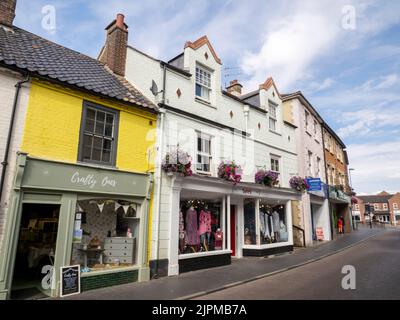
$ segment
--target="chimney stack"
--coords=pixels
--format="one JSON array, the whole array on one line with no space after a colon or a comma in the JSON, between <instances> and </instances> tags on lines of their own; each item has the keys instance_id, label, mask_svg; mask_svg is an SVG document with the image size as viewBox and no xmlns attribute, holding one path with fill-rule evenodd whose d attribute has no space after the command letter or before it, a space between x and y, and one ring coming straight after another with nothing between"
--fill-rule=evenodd
<instances>
[{"instance_id":1,"label":"chimney stack","mask_svg":"<svg viewBox=\"0 0 400 320\"><path fill-rule=\"evenodd\" d=\"M1 0L0 3L0 24L8 26L12 26L13 25L13 21L15 17L16 1L17 0Z\"/></svg>"},{"instance_id":2,"label":"chimney stack","mask_svg":"<svg viewBox=\"0 0 400 320\"><path fill-rule=\"evenodd\" d=\"M232 80L231 82L230 80L230 85L226 88L228 93L229 93L238 97L240 97L242 93L242 88L243 86L237 81L239 80Z\"/></svg>"},{"instance_id":3,"label":"chimney stack","mask_svg":"<svg viewBox=\"0 0 400 320\"><path fill-rule=\"evenodd\" d=\"M115 20L108 25L105 30L107 31L106 43L101 52L99 58L100 61L104 63L116 74L121 76L125 76L126 57L127 53L128 37L128 26L124 22L124 14L118 14Z\"/></svg>"}]
</instances>

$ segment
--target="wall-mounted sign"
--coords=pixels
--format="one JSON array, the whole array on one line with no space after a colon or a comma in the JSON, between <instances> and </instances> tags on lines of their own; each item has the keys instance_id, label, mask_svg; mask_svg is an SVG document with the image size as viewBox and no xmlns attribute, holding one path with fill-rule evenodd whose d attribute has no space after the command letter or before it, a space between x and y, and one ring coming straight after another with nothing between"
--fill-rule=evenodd
<instances>
[{"instance_id":1,"label":"wall-mounted sign","mask_svg":"<svg viewBox=\"0 0 400 320\"><path fill-rule=\"evenodd\" d=\"M60 296L62 297L71 295L78 294L81 292L80 283L80 265L72 265L74 266L69 266L61 267L61 279Z\"/></svg>"},{"instance_id":2,"label":"wall-mounted sign","mask_svg":"<svg viewBox=\"0 0 400 320\"><path fill-rule=\"evenodd\" d=\"M309 186L308 191L320 191L322 190L321 179L319 178L307 178L307 183Z\"/></svg>"}]
</instances>

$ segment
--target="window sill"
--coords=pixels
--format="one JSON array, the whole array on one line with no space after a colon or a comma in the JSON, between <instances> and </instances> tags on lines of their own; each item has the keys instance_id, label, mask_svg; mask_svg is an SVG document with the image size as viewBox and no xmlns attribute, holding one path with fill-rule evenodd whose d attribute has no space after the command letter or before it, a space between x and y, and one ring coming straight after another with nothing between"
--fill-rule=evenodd
<instances>
[{"instance_id":1,"label":"window sill","mask_svg":"<svg viewBox=\"0 0 400 320\"><path fill-rule=\"evenodd\" d=\"M320 144L320 141L318 139L314 139L316 143Z\"/></svg>"},{"instance_id":2,"label":"window sill","mask_svg":"<svg viewBox=\"0 0 400 320\"><path fill-rule=\"evenodd\" d=\"M78 161L77 160L77 164L82 165L89 166L87 167L99 168L108 169L119 170L119 168L114 165L108 165L94 162Z\"/></svg>"},{"instance_id":3,"label":"window sill","mask_svg":"<svg viewBox=\"0 0 400 320\"><path fill-rule=\"evenodd\" d=\"M306 132L311 138L312 136L312 135L307 129Z\"/></svg>"},{"instance_id":4,"label":"window sill","mask_svg":"<svg viewBox=\"0 0 400 320\"><path fill-rule=\"evenodd\" d=\"M216 106L212 105L209 101L203 99L197 96L195 97L195 101L205 105L212 108L217 109Z\"/></svg>"},{"instance_id":5,"label":"window sill","mask_svg":"<svg viewBox=\"0 0 400 320\"><path fill-rule=\"evenodd\" d=\"M282 134L276 131L269 129L270 132L280 136L282 136Z\"/></svg>"}]
</instances>

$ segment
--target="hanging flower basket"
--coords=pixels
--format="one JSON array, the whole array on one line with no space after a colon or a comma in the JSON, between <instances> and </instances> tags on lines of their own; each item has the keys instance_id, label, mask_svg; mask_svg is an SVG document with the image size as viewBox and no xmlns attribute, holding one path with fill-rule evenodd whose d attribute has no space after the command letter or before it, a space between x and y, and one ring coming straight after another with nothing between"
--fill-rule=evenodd
<instances>
[{"instance_id":1,"label":"hanging flower basket","mask_svg":"<svg viewBox=\"0 0 400 320\"><path fill-rule=\"evenodd\" d=\"M289 181L290 187L298 191L305 192L309 187L307 180L299 176L293 176Z\"/></svg>"},{"instance_id":2,"label":"hanging flower basket","mask_svg":"<svg viewBox=\"0 0 400 320\"><path fill-rule=\"evenodd\" d=\"M236 184L240 182L241 180L242 174L242 170L240 165L236 165L234 161L227 161L225 162L221 162L219 166L218 167L218 177L225 180L233 182Z\"/></svg>"},{"instance_id":3,"label":"hanging flower basket","mask_svg":"<svg viewBox=\"0 0 400 320\"><path fill-rule=\"evenodd\" d=\"M177 148L167 153L162 163L162 169L167 175L171 176L175 174L186 177L192 175L191 164L191 158L189 154L183 151Z\"/></svg>"},{"instance_id":4,"label":"hanging flower basket","mask_svg":"<svg viewBox=\"0 0 400 320\"><path fill-rule=\"evenodd\" d=\"M265 170L261 169L257 171L255 175L255 183L262 184L266 186L271 187L275 186L279 184L279 179L278 181L279 174L270 170Z\"/></svg>"},{"instance_id":5,"label":"hanging flower basket","mask_svg":"<svg viewBox=\"0 0 400 320\"><path fill-rule=\"evenodd\" d=\"M352 196L351 199L351 203L354 204L358 204L358 199L354 196Z\"/></svg>"}]
</instances>

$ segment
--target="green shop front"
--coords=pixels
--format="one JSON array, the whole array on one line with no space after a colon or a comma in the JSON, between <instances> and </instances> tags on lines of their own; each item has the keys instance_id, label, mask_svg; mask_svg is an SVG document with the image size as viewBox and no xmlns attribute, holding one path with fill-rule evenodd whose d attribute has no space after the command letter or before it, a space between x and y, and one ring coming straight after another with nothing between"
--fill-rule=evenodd
<instances>
[{"instance_id":1,"label":"green shop front","mask_svg":"<svg viewBox=\"0 0 400 320\"><path fill-rule=\"evenodd\" d=\"M149 204L153 178L150 174L136 173L82 164L71 164L30 157L21 153L17 159L17 166L10 201L3 244L0 254L0 299L22 299L60 296L61 278L61 268L73 266L80 272L80 291L115 285L124 283L149 280L150 273L147 264L147 237Z\"/></svg>"}]
</instances>

